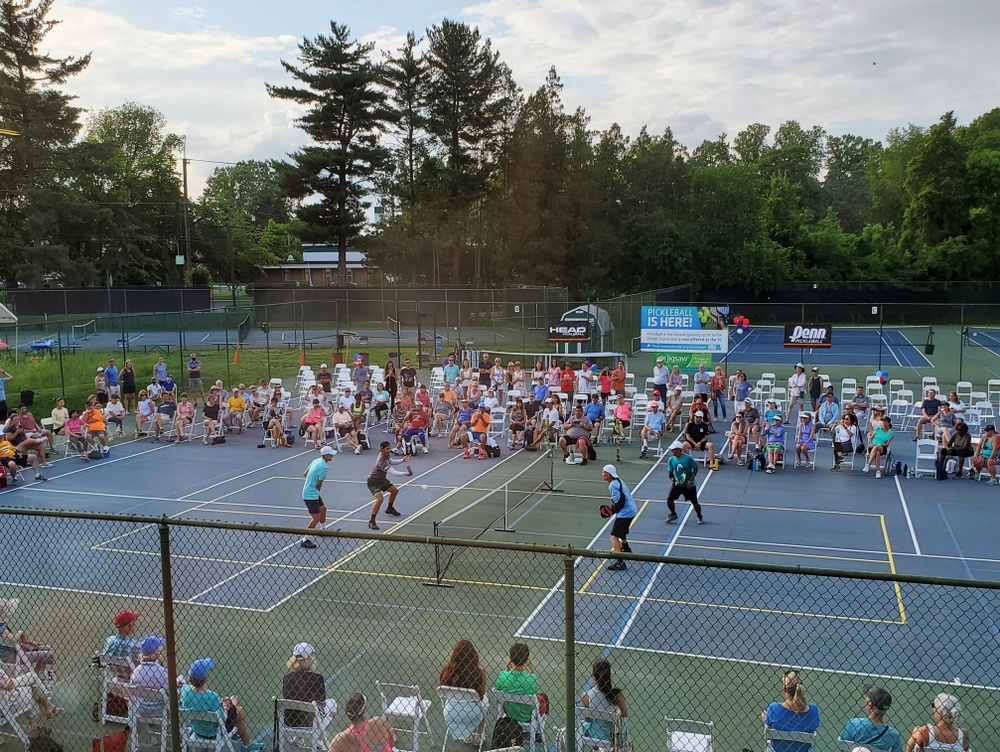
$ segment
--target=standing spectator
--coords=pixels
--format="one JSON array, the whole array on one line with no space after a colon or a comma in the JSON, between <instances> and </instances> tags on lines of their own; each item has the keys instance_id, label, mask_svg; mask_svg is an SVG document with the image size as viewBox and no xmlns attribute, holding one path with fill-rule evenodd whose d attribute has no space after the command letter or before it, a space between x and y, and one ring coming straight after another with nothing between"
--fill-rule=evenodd
<instances>
[{"instance_id":1,"label":"standing spectator","mask_svg":"<svg viewBox=\"0 0 1000 752\"><path fill-rule=\"evenodd\" d=\"M722 366L716 366L710 380L711 398L714 418L718 418L721 407L721 416L723 420L727 420L726 389L727 382L725 373Z\"/></svg>"},{"instance_id":2,"label":"standing spectator","mask_svg":"<svg viewBox=\"0 0 1000 752\"><path fill-rule=\"evenodd\" d=\"M355 361L355 366L352 372L352 378L355 384L355 390L360 391L365 383L371 380L371 371L361 358Z\"/></svg>"},{"instance_id":3,"label":"standing spectator","mask_svg":"<svg viewBox=\"0 0 1000 752\"><path fill-rule=\"evenodd\" d=\"M395 364L392 360L388 360L383 372L385 387L390 396L390 408L395 407L396 397L398 392L399 382L399 378Z\"/></svg>"},{"instance_id":4,"label":"standing spectator","mask_svg":"<svg viewBox=\"0 0 1000 752\"><path fill-rule=\"evenodd\" d=\"M575 383L575 373L572 368L571 364L568 360L564 362L564 366L560 373L559 387L561 392L565 393L569 402L572 402L573 398Z\"/></svg>"},{"instance_id":5,"label":"standing spectator","mask_svg":"<svg viewBox=\"0 0 1000 752\"><path fill-rule=\"evenodd\" d=\"M538 678L530 658L530 651L528 646L522 643L515 643L509 650L509 659L504 670L499 674L495 686L497 690L513 694L526 695L539 695L539 685ZM530 723L536 706L522 703L505 703L504 708L505 715L522 724ZM546 716L540 713L540 726L544 727Z\"/></svg>"},{"instance_id":6,"label":"standing spectator","mask_svg":"<svg viewBox=\"0 0 1000 752\"><path fill-rule=\"evenodd\" d=\"M115 364L115 359L112 357L108 357L108 364L105 368L104 374L107 386L109 398L115 395L121 396L121 388L119 370Z\"/></svg>"},{"instance_id":7,"label":"standing spectator","mask_svg":"<svg viewBox=\"0 0 1000 752\"><path fill-rule=\"evenodd\" d=\"M102 407L107 405L108 401L108 390L104 367L98 367L97 372L94 378L94 387L97 400Z\"/></svg>"},{"instance_id":8,"label":"standing spectator","mask_svg":"<svg viewBox=\"0 0 1000 752\"><path fill-rule=\"evenodd\" d=\"M804 365L800 362L795 365L793 374L787 380L789 397L788 410L790 419L797 404L799 410L802 410L804 406L804 398L806 386L806 378Z\"/></svg>"},{"instance_id":9,"label":"standing spectator","mask_svg":"<svg viewBox=\"0 0 1000 752\"><path fill-rule=\"evenodd\" d=\"M125 406L127 414L136 410L137 404L137 387L135 370L131 359L127 359L119 375L122 392L123 402Z\"/></svg>"},{"instance_id":10,"label":"standing spectator","mask_svg":"<svg viewBox=\"0 0 1000 752\"><path fill-rule=\"evenodd\" d=\"M612 392L616 394L624 394L625 390L625 383L627 376L624 361L619 360L615 368L610 375L611 382L610 387Z\"/></svg>"},{"instance_id":11,"label":"standing spectator","mask_svg":"<svg viewBox=\"0 0 1000 752\"><path fill-rule=\"evenodd\" d=\"M483 392L490 387L491 382L491 377L493 365L488 352L484 351L481 355L478 365L478 381Z\"/></svg>"},{"instance_id":12,"label":"standing spectator","mask_svg":"<svg viewBox=\"0 0 1000 752\"><path fill-rule=\"evenodd\" d=\"M548 371L548 380L547 382L550 392L558 391L561 383L561 375L562 371L558 365L557 359L554 356L550 361L550 365Z\"/></svg>"},{"instance_id":13,"label":"standing spectator","mask_svg":"<svg viewBox=\"0 0 1000 752\"><path fill-rule=\"evenodd\" d=\"M655 364L652 371L652 376L654 383L654 389L660 392L661 396L667 395L667 386L670 374L670 370L665 364L665 360L664 356L658 356L655 361Z\"/></svg>"},{"instance_id":14,"label":"standing spectator","mask_svg":"<svg viewBox=\"0 0 1000 752\"><path fill-rule=\"evenodd\" d=\"M782 731L805 733L814 733L820 728L820 716L818 707L813 703L807 703L804 686L797 671L789 670L784 673L782 682L784 699L781 703L773 702L760 714L767 729ZM808 752L812 745L804 743L775 740L771 742L770 747L775 752Z\"/></svg>"},{"instance_id":15,"label":"standing spectator","mask_svg":"<svg viewBox=\"0 0 1000 752\"><path fill-rule=\"evenodd\" d=\"M821 379L818 367L813 367L808 385L808 389L812 410L815 414L817 412L822 398L823 390L822 377Z\"/></svg>"},{"instance_id":16,"label":"standing spectator","mask_svg":"<svg viewBox=\"0 0 1000 752\"><path fill-rule=\"evenodd\" d=\"M507 373L503 366L500 357L494 359L494 364L490 373L490 385L495 391L500 399L506 390L506 379Z\"/></svg>"},{"instance_id":17,"label":"standing spectator","mask_svg":"<svg viewBox=\"0 0 1000 752\"><path fill-rule=\"evenodd\" d=\"M6 400L6 385L9 380L13 378L10 373L1 367L0 368L0 422L6 421L8 416L8 408Z\"/></svg>"},{"instance_id":18,"label":"standing spectator","mask_svg":"<svg viewBox=\"0 0 1000 752\"><path fill-rule=\"evenodd\" d=\"M167 382L167 366L162 356L158 356L157 360L152 369L152 380L162 387Z\"/></svg>"},{"instance_id":19,"label":"standing spectator","mask_svg":"<svg viewBox=\"0 0 1000 752\"><path fill-rule=\"evenodd\" d=\"M484 730L489 701L486 695L486 673L480 662L480 657L472 641L463 637L453 647L451 655L439 678L439 685L474 690L479 696L479 702L451 700L447 700L444 707L444 716L450 735L478 748L481 735Z\"/></svg>"},{"instance_id":20,"label":"standing spectator","mask_svg":"<svg viewBox=\"0 0 1000 752\"><path fill-rule=\"evenodd\" d=\"M308 643L302 642L293 647L293 654L287 663L289 670L282 679L282 698L287 699L318 704L320 712L319 724L321 732L325 730L337 710L337 704L334 699L326 697L325 678L315 670L315 649ZM313 723L313 713L297 710L286 710L284 721L287 726L296 727L310 727Z\"/></svg>"},{"instance_id":21,"label":"standing spectator","mask_svg":"<svg viewBox=\"0 0 1000 752\"><path fill-rule=\"evenodd\" d=\"M194 402L194 408L198 407L198 402L199 396L204 403L204 396L202 370L202 363L196 353L192 352L187 366L187 370L189 385L189 392Z\"/></svg>"},{"instance_id":22,"label":"standing spectator","mask_svg":"<svg viewBox=\"0 0 1000 752\"><path fill-rule=\"evenodd\" d=\"M315 377L317 382L325 393L329 394L332 393L332 384L333 376L328 370L328 364L322 363Z\"/></svg>"},{"instance_id":23,"label":"standing spectator","mask_svg":"<svg viewBox=\"0 0 1000 752\"><path fill-rule=\"evenodd\" d=\"M589 402L592 389L592 384L594 375L592 370L584 365L577 374L576 393L580 398Z\"/></svg>"},{"instance_id":24,"label":"standing spectator","mask_svg":"<svg viewBox=\"0 0 1000 752\"><path fill-rule=\"evenodd\" d=\"M699 364L698 370L694 375L694 396L702 395L705 403L705 410L707 410L710 394L710 389L713 377L712 374L708 373L704 364Z\"/></svg>"},{"instance_id":25,"label":"standing spectator","mask_svg":"<svg viewBox=\"0 0 1000 752\"><path fill-rule=\"evenodd\" d=\"M854 718L848 722L840 735L841 740L859 743L868 747L889 752L903 752L902 742L898 731L885 723L884 718L892 703L891 694L883 688L871 685L865 690L864 699L867 716Z\"/></svg>"},{"instance_id":26,"label":"standing spectator","mask_svg":"<svg viewBox=\"0 0 1000 752\"><path fill-rule=\"evenodd\" d=\"M444 379L448 382L456 385L460 384L458 380L460 371L456 357L451 356L447 358L443 367L443 371Z\"/></svg>"},{"instance_id":27,"label":"standing spectator","mask_svg":"<svg viewBox=\"0 0 1000 752\"><path fill-rule=\"evenodd\" d=\"M593 685L581 697L581 706L611 714L616 713L623 718L629 715L623 690L613 686L610 662L603 658L595 661L592 668ZM613 725L610 721L599 719L583 721L583 732L586 737L612 741ZM613 748L625 748L616 743Z\"/></svg>"},{"instance_id":28,"label":"standing spectator","mask_svg":"<svg viewBox=\"0 0 1000 752\"><path fill-rule=\"evenodd\" d=\"M737 370L731 393L733 400L733 405L734 413L745 408L745 403L748 398L749 391L754 388L754 384L748 380L746 375L742 370ZM748 420L749 425L749 416L747 416Z\"/></svg>"},{"instance_id":29,"label":"standing spectator","mask_svg":"<svg viewBox=\"0 0 1000 752\"><path fill-rule=\"evenodd\" d=\"M476 371L471 366L469 360L463 360L459 375L460 383L456 381L457 389L463 396L467 395L471 384L476 380Z\"/></svg>"},{"instance_id":30,"label":"standing spectator","mask_svg":"<svg viewBox=\"0 0 1000 752\"><path fill-rule=\"evenodd\" d=\"M400 372L400 376L401 386L412 393L415 391L417 383L417 370L413 367L409 358L404 360L404 366Z\"/></svg>"},{"instance_id":31,"label":"standing spectator","mask_svg":"<svg viewBox=\"0 0 1000 752\"><path fill-rule=\"evenodd\" d=\"M603 467L602 477L609 485L609 492L612 503L611 512L615 517L610 534L612 552L632 552L627 540L630 526L637 513L637 509L632 493L619 477L615 465L608 464ZM623 559L618 558L607 568L613 570L625 570L627 567Z\"/></svg>"},{"instance_id":32,"label":"standing spectator","mask_svg":"<svg viewBox=\"0 0 1000 752\"><path fill-rule=\"evenodd\" d=\"M928 724L914 728L906 747L906 752L914 752L925 750L949 750L953 752L967 752L969 748L969 732L957 726L961 713L961 704L957 697L946 693L940 693L934 697L933 705L934 725Z\"/></svg>"}]
</instances>

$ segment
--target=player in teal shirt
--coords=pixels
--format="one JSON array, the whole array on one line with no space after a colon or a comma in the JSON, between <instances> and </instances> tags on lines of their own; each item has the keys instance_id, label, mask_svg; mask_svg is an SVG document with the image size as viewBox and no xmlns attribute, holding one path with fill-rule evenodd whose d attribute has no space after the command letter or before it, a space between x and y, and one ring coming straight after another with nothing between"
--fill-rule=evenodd
<instances>
[{"instance_id":1,"label":"player in teal shirt","mask_svg":"<svg viewBox=\"0 0 1000 752\"><path fill-rule=\"evenodd\" d=\"M305 479L302 494L303 500L311 517L306 529L313 529L326 521L326 508L320 495L321 487L327 476L329 463L337 451L328 446L323 446L320 451L320 457L312 461L304 474ZM307 535L301 541L300 546L309 549L316 548L317 544Z\"/></svg>"},{"instance_id":2,"label":"player in teal shirt","mask_svg":"<svg viewBox=\"0 0 1000 752\"><path fill-rule=\"evenodd\" d=\"M697 489L694 483L694 479L698 472L698 466L695 460L689 455L683 453L683 445L678 441L674 441L669 448L671 455L667 463L668 475L672 482L671 488L668 494L667 503L670 513L666 521L670 523L676 522L678 518L675 506L675 501L682 496L692 504L697 516L697 524L703 524L702 510L697 498Z\"/></svg>"}]
</instances>

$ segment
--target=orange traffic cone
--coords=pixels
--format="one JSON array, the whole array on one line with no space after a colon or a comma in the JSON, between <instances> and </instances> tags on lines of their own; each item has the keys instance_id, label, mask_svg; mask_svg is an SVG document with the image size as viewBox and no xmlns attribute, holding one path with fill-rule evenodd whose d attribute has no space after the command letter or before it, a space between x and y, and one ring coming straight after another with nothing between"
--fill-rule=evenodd
<instances>
[{"instance_id":1,"label":"orange traffic cone","mask_svg":"<svg viewBox=\"0 0 1000 752\"><path fill-rule=\"evenodd\" d=\"M304 349L300 348L300 353L299 362L300 366L304 366L306 363L304 351Z\"/></svg>"},{"instance_id":2,"label":"orange traffic cone","mask_svg":"<svg viewBox=\"0 0 1000 752\"><path fill-rule=\"evenodd\" d=\"M240 349L238 345L235 351L233 363L235 364L239 364L240 362Z\"/></svg>"}]
</instances>

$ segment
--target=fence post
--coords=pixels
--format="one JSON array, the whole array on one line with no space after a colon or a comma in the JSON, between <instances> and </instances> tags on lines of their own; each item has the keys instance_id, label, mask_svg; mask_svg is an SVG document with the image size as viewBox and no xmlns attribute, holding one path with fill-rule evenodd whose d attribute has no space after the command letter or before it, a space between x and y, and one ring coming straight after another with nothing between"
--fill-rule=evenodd
<instances>
[{"instance_id":1,"label":"fence post","mask_svg":"<svg viewBox=\"0 0 1000 752\"><path fill-rule=\"evenodd\" d=\"M576 699L575 680L575 560L573 556L567 555L563 558L564 572L564 612L565 634L565 692L566 716L565 749L571 751L576 749L575 731L576 733L575 716Z\"/></svg>"},{"instance_id":2,"label":"fence post","mask_svg":"<svg viewBox=\"0 0 1000 752\"><path fill-rule=\"evenodd\" d=\"M166 516L162 516L159 525L161 571L165 630L168 686L171 750L182 750L179 719L178 694L175 689L177 685L176 638L174 627L170 538L170 531Z\"/></svg>"},{"instance_id":3,"label":"fence post","mask_svg":"<svg viewBox=\"0 0 1000 752\"><path fill-rule=\"evenodd\" d=\"M62 323L57 321L57 350L59 363L60 379L61 384L60 391L60 395L65 395L65 383L63 363L62 332Z\"/></svg>"}]
</instances>

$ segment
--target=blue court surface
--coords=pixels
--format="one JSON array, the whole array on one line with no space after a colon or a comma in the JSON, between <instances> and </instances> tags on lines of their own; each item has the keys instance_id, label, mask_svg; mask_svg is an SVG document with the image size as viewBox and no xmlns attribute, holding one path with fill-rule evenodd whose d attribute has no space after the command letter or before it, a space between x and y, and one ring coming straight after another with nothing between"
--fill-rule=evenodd
<instances>
[{"instance_id":1,"label":"blue court surface","mask_svg":"<svg viewBox=\"0 0 1000 752\"><path fill-rule=\"evenodd\" d=\"M932 368L933 364L923 354L928 327L914 327L912 331L890 328L848 327L834 326L832 332L832 345L828 348L787 348L783 346L783 327L753 327L742 335L731 329L728 360L742 363L793 363L803 359L813 365L824 366L846 365L861 366L911 367L917 369Z\"/></svg>"},{"instance_id":2,"label":"blue court surface","mask_svg":"<svg viewBox=\"0 0 1000 752\"><path fill-rule=\"evenodd\" d=\"M968 331L968 342L969 346L977 346L985 349L995 355L1000 356L1000 330L992 329L978 329L970 328Z\"/></svg>"}]
</instances>

